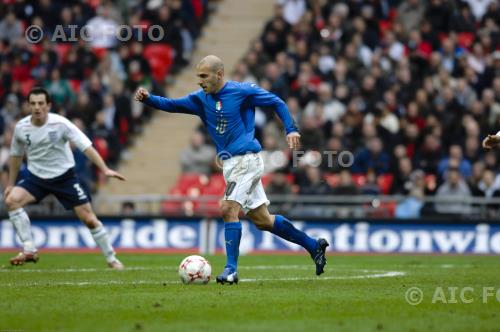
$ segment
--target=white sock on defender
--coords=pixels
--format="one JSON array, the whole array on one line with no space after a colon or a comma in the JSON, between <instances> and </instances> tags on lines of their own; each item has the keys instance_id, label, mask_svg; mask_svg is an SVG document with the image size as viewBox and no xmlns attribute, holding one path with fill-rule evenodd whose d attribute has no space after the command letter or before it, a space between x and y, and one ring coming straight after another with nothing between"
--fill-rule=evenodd
<instances>
[{"instance_id":1,"label":"white sock on defender","mask_svg":"<svg viewBox=\"0 0 500 332\"><path fill-rule=\"evenodd\" d=\"M103 226L100 226L94 229L90 229L90 231L96 243L100 248L108 263L112 262L116 260L115 253L111 244L109 240L108 234L104 228Z\"/></svg>"},{"instance_id":2,"label":"white sock on defender","mask_svg":"<svg viewBox=\"0 0 500 332\"><path fill-rule=\"evenodd\" d=\"M29 252L35 252L37 251L34 245L33 238L30 226L30 221L29 217L23 208L18 209L14 210L8 212L10 220L13 224L17 234L20 238L23 245L23 250Z\"/></svg>"}]
</instances>

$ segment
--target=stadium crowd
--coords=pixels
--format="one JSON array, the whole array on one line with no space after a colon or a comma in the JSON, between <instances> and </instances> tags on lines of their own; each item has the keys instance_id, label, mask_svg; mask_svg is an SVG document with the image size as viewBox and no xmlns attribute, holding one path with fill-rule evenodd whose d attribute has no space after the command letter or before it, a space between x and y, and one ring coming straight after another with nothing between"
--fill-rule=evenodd
<instances>
[{"instance_id":1,"label":"stadium crowd","mask_svg":"<svg viewBox=\"0 0 500 332\"><path fill-rule=\"evenodd\" d=\"M256 83L281 97L288 105L299 126L304 154L299 160L286 148L282 129L272 110L256 109L257 136L262 143L267 175L265 179L268 194L346 195L381 194L405 195L407 199L394 206L391 215L402 217L417 217L423 214L464 214L470 211L470 205L454 202L425 205L422 198L433 195L463 197L500 197L499 156L498 151L483 151L481 141L489 133L496 133L500 128L500 8L498 1L410 0L339 1L303 0L281 0L276 3L274 14L265 25L260 37L252 42L248 51L233 71L230 79ZM197 171L209 175L213 170L213 153L196 133L186 155L203 150L205 158L198 158L196 167L184 168L186 172ZM348 166L338 158L324 158L331 151L352 153L354 163ZM171 193L182 191L183 178L190 178L186 173Z\"/></svg>"},{"instance_id":2,"label":"stadium crowd","mask_svg":"<svg viewBox=\"0 0 500 332\"><path fill-rule=\"evenodd\" d=\"M2 186L5 184L11 137L15 122L30 113L26 99L27 94L33 86L41 86L47 89L53 98L52 111L68 117L91 138L96 148L108 164L114 167L121 158L126 157L125 151L142 125L150 116L150 111L132 100L132 94L139 85L161 94L170 77L189 62L194 44L208 15L209 8L207 0L149 0L119 1L97 0L42 0L8 1L0 3L0 163ZM102 178L86 159L80 151L74 149L77 173L88 189L95 191ZM39 27L44 37L39 40L35 39L42 34L27 34L31 26ZM159 31L148 33L147 29L155 24L163 29L161 40ZM128 31L124 26L132 27Z\"/></svg>"}]
</instances>

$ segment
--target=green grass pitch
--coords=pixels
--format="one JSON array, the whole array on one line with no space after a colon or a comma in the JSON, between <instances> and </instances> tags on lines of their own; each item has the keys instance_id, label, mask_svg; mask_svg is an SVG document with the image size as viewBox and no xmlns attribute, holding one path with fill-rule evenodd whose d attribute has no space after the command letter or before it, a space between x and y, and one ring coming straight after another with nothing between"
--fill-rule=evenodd
<instances>
[{"instance_id":1,"label":"green grass pitch","mask_svg":"<svg viewBox=\"0 0 500 332\"><path fill-rule=\"evenodd\" d=\"M108 271L99 254L51 254L42 252L40 262L19 267L8 267L8 259L12 254L0 253L0 331L281 331L500 331L500 257L488 256L341 256L329 255L325 275L315 277L312 261L307 256L245 256L240 258L240 284L219 286L213 280L206 286L181 285L176 270L184 255L150 254L119 255L128 268L124 271ZM213 277L222 270L224 256L208 257L212 265ZM417 306L409 304L405 295L412 301L422 300Z\"/></svg>"}]
</instances>

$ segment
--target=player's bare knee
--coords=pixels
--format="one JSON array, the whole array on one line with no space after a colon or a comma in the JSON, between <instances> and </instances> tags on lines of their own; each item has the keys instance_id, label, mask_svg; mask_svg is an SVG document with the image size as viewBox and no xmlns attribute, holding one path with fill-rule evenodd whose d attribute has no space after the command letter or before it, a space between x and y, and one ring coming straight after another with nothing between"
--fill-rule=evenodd
<instances>
[{"instance_id":1,"label":"player's bare knee","mask_svg":"<svg viewBox=\"0 0 500 332\"><path fill-rule=\"evenodd\" d=\"M94 229L102 225L95 215L94 215L86 217L84 220L82 220L87 227L87 228L92 229Z\"/></svg>"},{"instance_id":2,"label":"player's bare knee","mask_svg":"<svg viewBox=\"0 0 500 332\"><path fill-rule=\"evenodd\" d=\"M86 228L93 229L98 227L102 224L101 223L97 218L96 215L92 212L86 212L80 215L80 217L81 221L88 227Z\"/></svg>"},{"instance_id":3,"label":"player's bare knee","mask_svg":"<svg viewBox=\"0 0 500 332\"><path fill-rule=\"evenodd\" d=\"M18 196L16 196L11 194L7 196L5 200L5 204L7 208L8 211L10 211L23 207L22 204L22 199Z\"/></svg>"}]
</instances>

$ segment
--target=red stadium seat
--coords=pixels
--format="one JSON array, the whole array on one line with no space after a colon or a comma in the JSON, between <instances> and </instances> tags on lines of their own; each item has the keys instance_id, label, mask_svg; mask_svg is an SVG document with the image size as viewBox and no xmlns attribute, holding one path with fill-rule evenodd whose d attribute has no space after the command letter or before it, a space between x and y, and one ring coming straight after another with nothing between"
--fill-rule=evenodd
<instances>
[{"instance_id":1,"label":"red stadium seat","mask_svg":"<svg viewBox=\"0 0 500 332\"><path fill-rule=\"evenodd\" d=\"M380 20L378 24L379 24L379 28L380 36L383 37L387 31L391 30L392 28L392 22L390 21L384 20Z\"/></svg>"},{"instance_id":2,"label":"red stadium seat","mask_svg":"<svg viewBox=\"0 0 500 332\"><path fill-rule=\"evenodd\" d=\"M36 83L37 82L33 79L29 79L31 80L26 80L20 81L20 89L23 96L27 96L30 91Z\"/></svg>"},{"instance_id":3,"label":"red stadium seat","mask_svg":"<svg viewBox=\"0 0 500 332\"><path fill-rule=\"evenodd\" d=\"M103 138L95 138L93 141L95 148L102 158L103 160L107 161L109 157L109 150L107 141Z\"/></svg>"},{"instance_id":4,"label":"red stadium seat","mask_svg":"<svg viewBox=\"0 0 500 332\"><path fill-rule=\"evenodd\" d=\"M170 46L163 44L151 44L145 47L143 55L148 61L152 71L152 75L155 80L160 83L164 82L165 78L168 73L173 62L173 56L174 58L173 50Z\"/></svg>"},{"instance_id":5,"label":"red stadium seat","mask_svg":"<svg viewBox=\"0 0 500 332\"><path fill-rule=\"evenodd\" d=\"M218 189L218 190L222 190L222 192L224 192L226 185L224 178L222 173L216 173L211 176L208 185L208 187Z\"/></svg>"},{"instance_id":6,"label":"red stadium seat","mask_svg":"<svg viewBox=\"0 0 500 332\"><path fill-rule=\"evenodd\" d=\"M73 92L79 92L80 90L81 85L81 81L79 80L68 80L68 82Z\"/></svg>"},{"instance_id":7,"label":"red stadium seat","mask_svg":"<svg viewBox=\"0 0 500 332\"><path fill-rule=\"evenodd\" d=\"M391 174L384 174L377 177L377 183L380 189L383 194L388 194L392 185L393 181L393 175Z\"/></svg>"},{"instance_id":8,"label":"red stadium seat","mask_svg":"<svg viewBox=\"0 0 500 332\"><path fill-rule=\"evenodd\" d=\"M151 21L145 19L141 19L143 20L140 20L139 25L140 26L142 31L145 32L147 32L147 28L151 26Z\"/></svg>"},{"instance_id":9,"label":"red stadium seat","mask_svg":"<svg viewBox=\"0 0 500 332\"><path fill-rule=\"evenodd\" d=\"M212 196L213 198L208 201L202 200L198 201L194 203L194 212L196 215L209 216L211 217L220 215L220 199L224 192L225 187L208 186L201 189L201 197L206 196ZM208 199L208 197L205 198Z\"/></svg>"},{"instance_id":10,"label":"red stadium seat","mask_svg":"<svg viewBox=\"0 0 500 332\"><path fill-rule=\"evenodd\" d=\"M101 60L105 57L107 53L107 49L105 48L92 48L92 51L96 56L99 60Z\"/></svg>"},{"instance_id":11,"label":"red stadium seat","mask_svg":"<svg viewBox=\"0 0 500 332\"><path fill-rule=\"evenodd\" d=\"M181 174L178 179L177 182L176 187L180 189L185 192L192 188L196 188L200 189L208 184L208 179L206 175L195 174L191 174L187 173L188 174Z\"/></svg>"},{"instance_id":12,"label":"red stadium seat","mask_svg":"<svg viewBox=\"0 0 500 332\"><path fill-rule=\"evenodd\" d=\"M457 38L457 44L465 48L470 48L475 38L475 33L463 32L462 33L458 33Z\"/></svg>"},{"instance_id":13,"label":"red stadium seat","mask_svg":"<svg viewBox=\"0 0 500 332\"><path fill-rule=\"evenodd\" d=\"M183 202L181 201L166 200L162 203L161 210L162 208L162 213L172 215L180 215L184 214L183 211ZM174 187L169 192L170 195L177 195L182 196L184 195L182 191Z\"/></svg>"},{"instance_id":14,"label":"red stadium seat","mask_svg":"<svg viewBox=\"0 0 500 332\"><path fill-rule=\"evenodd\" d=\"M270 174L265 174L267 175L262 176L261 180L263 184L264 188L267 187L267 186L271 179Z\"/></svg>"},{"instance_id":15,"label":"red stadium seat","mask_svg":"<svg viewBox=\"0 0 500 332\"><path fill-rule=\"evenodd\" d=\"M68 43L57 43L55 46L55 50L58 56L59 60L60 63L64 63L66 62L66 58L68 53L71 49L72 48L72 44Z\"/></svg>"}]
</instances>

